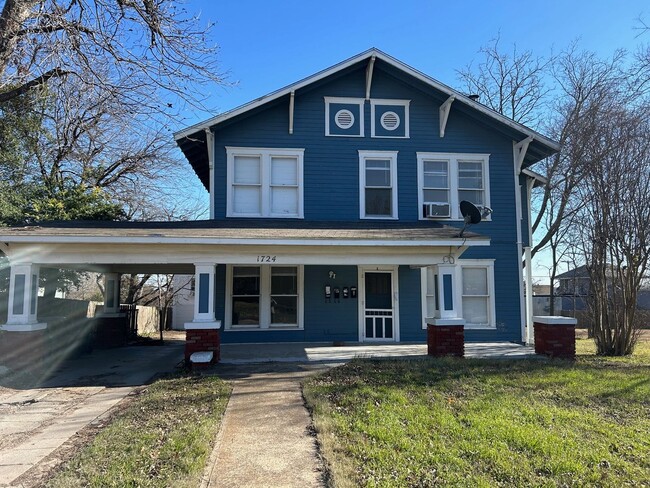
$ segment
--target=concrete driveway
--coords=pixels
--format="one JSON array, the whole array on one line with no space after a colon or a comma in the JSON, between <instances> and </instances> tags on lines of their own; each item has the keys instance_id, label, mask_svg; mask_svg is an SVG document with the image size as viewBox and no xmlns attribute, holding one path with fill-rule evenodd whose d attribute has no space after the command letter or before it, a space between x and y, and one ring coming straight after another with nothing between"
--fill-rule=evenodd
<instances>
[{"instance_id":1,"label":"concrete driveway","mask_svg":"<svg viewBox=\"0 0 650 488\"><path fill-rule=\"evenodd\" d=\"M38 464L40 469L47 469L48 463L46 458L82 429L94 423L100 422L109 410L137 387L145 384L157 374L172 371L183 359L183 341L166 341L165 346L132 346L95 352L66 362L48 378L41 380L37 387L22 389L8 386L10 379L6 376L0 378L0 486L22 486L25 473Z\"/></svg>"}]
</instances>

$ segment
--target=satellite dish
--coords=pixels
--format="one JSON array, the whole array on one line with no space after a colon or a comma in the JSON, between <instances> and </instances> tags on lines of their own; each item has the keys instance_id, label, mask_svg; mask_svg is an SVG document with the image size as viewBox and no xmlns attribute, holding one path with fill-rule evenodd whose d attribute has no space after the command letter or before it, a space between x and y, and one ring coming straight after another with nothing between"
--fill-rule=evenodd
<instances>
[{"instance_id":1,"label":"satellite dish","mask_svg":"<svg viewBox=\"0 0 650 488\"><path fill-rule=\"evenodd\" d=\"M482 219L482 215L480 210L472 203L464 200L460 202L460 210L464 220L464 225L460 233L459 232L459 237L462 237L464 232L468 226L480 223Z\"/></svg>"},{"instance_id":2,"label":"satellite dish","mask_svg":"<svg viewBox=\"0 0 650 488\"><path fill-rule=\"evenodd\" d=\"M482 218L480 210L473 204L470 202L464 200L460 202L460 210L466 224L479 224Z\"/></svg>"}]
</instances>

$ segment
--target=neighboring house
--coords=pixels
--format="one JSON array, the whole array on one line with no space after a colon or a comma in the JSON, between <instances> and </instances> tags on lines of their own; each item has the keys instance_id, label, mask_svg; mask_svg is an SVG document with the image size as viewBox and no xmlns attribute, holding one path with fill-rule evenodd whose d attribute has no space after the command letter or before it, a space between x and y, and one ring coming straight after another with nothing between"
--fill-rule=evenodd
<instances>
[{"instance_id":1,"label":"neighboring house","mask_svg":"<svg viewBox=\"0 0 650 488\"><path fill-rule=\"evenodd\" d=\"M107 295L121 272L160 272L194 274L196 283L193 323L221 323L222 342L336 341L391 342L426 341L426 317L464 321L467 341L523 341L526 333L522 259L524 247L530 246L530 190L544 180L529 167L556 152L559 145L374 48L278 91L176 133L176 141L210 195L210 221L141 223L66 223L61 225L0 230L0 246L12 260L15 309L9 323L37 324L35 304L30 305L29 284L38 277L39 265L99 270L107 273ZM463 223L458 204L464 199L494 211L483 222L460 234Z\"/></svg>"},{"instance_id":2,"label":"neighboring house","mask_svg":"<svg viewBox=\"0 0 650 488\"><path fill-rule=\"evenodd\" d=\"M557 276L558 286L556 291L556 295L562 297L562 310L566 313L570 313L573 311L582 311L587 309L587 298L591 292L591 281L586 266L582 265ZM650 310L650 289L643 288L639 290L637 298L637 308L644 310ZM610 271L607 269L607 277L611 276Z\"/></svg>"}]
</instances>

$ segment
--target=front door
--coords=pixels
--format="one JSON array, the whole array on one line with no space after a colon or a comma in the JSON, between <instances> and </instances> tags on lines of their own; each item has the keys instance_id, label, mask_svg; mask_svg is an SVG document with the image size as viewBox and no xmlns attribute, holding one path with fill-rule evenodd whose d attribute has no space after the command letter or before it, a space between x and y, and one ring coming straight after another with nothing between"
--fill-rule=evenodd
<instances>
[{"instance_id":1,"label":"front door","mask_svg":"<svg viewBox=\"0 0 650 488\"><path fill-rule=\"evenodd\" d=\"M382 271L366 271L363 273L364 287L364 315L363 330L364 340L371 341L395 341L395 327L393 297L393 273Z\"/></svg>"}]
</instances>

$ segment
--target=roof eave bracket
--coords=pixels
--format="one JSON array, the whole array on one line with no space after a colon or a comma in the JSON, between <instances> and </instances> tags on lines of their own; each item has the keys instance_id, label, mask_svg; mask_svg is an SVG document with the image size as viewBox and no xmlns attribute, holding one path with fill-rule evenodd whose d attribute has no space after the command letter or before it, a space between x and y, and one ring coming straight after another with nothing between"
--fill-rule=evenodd
<instances>
[{"instance_id":1,"label":"roof eave bracket","mask_svg":"<svg viewBox=\"0 0 650 488\"><path fill-rule=\"evenodd\" d=\"M295 93L295 91L291 91L290 95L289 106L289 129L288 131L290 135L293 134L294 116Z\"/></svg>"},{"instance_id":2,"label":"roof eave bracket","mask_svg":"<svg viewBox=\"0 0 650 488\"><path fill-rule=\"evenodd\" d=\"M374 67L376 56L372 55L369 61L366 71L366 87L365 100L370 100L370 96Z\"/></svg>"},{"instance_id":3,"label":"roof eave bracket","mask_svg":"<svg viewBox=\"0 0 650 488\"><path fill-rule=\"evenodd\" d=\"M452 94L440 107L439 111L440 133L440 137L444 138L447 123L451 106L456 97Z\"/></svg>"},{"instance_id":4,"label":"roof eave bracket","mask_svg":"<svg viewBox=\"0 0 650 488\"><path fill-rule=\"evenodd\" d=\"M523 163L530 143L534 140L534 136L530 136L519 142L514 145L515 159L516 170L518 175L520 174L523 167Z\"/></svg>"}]
</instances>

